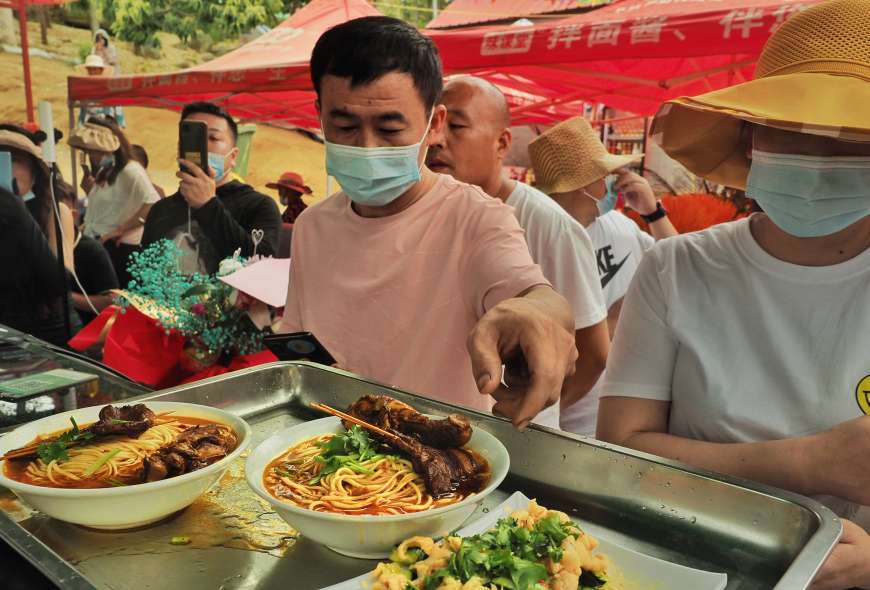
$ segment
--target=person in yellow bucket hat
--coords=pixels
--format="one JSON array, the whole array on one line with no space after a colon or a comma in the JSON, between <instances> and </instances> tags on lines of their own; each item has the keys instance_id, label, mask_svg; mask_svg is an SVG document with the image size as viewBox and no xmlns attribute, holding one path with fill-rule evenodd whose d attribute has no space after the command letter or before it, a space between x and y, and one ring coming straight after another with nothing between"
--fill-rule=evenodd
<instances>
[{"instance_id":1,"label":"person in yellow bucket hat","mask_svg":"<svg viewBox=\"0 0 870 590\"><path fill-rule=\"evenodd\" d=\"M759 60L755 80L693 98L679 98L663 105L652 124L653 137L669 154L697 174L728 186L743 187L764 211L748 218L662 241L645 256L626 297L608 365L598 417L598 438L706 468L815 496L845 518L842 540L816 577L812 590L870 588L870 510L870 356L867 352L870 319L870 89L870 0L831 0L805 10L788 20L769 40Z\"/></svg>"}]
</instances>

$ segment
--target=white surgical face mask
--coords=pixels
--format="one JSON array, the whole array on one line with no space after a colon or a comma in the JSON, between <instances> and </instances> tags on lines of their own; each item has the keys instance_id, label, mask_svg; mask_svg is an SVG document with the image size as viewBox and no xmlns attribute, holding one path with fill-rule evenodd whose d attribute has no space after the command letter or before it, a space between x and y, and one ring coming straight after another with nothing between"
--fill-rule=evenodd
<instances>
[{"instance_id":1,"label":"white surgical face mask","mask_svg":"<svg viewBox=\"0 0 870 590\"><path fill-rule=\"evenodd\" d=\"M769 218L783 231L797 237L819 237L839 232L870 214L870 157L827 157L771 153L753 149L746 194L757 201Z\"/></svg>"},{"instance_id":2,"label":"white surgical face mask","mask_svg":"<svg viewBox=\"0 0 870 590\"><path fill-rule=\"evenodd\" d=\"M434 106L424 133L420 140L412 145L397 147L380 147L374 148L347 146L325 141L326 149L326 167L329 174L334 176L350 199L356 204L377 207L384 206L394 201L420 180L421 176L422 164L418 164L421 146L428 134L434 112ZM422 159L425 163L425 152Z\"/></svg>"}]
</instances>

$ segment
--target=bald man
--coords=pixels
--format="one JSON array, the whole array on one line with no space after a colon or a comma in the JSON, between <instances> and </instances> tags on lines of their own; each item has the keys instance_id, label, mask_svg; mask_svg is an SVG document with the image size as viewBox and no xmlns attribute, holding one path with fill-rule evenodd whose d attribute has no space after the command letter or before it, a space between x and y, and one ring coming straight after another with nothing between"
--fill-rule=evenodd
<instances>
[{"instance_id":1,"label":"bald man","mask_svg":"<svg viewBox=\"0 0 870 590\"><path fill-rule=\"evenodd\" d=\"M431 170L450 175L463 182L480 186L487 194L503 201L514 208L514 213L525 233L532 257L556 290L568 300L574 312L576 345L580 353L575 374L563 384L561 406L565 408L577 402L592 389L604 369L610 344L606 320L606 311L592 244L586 230L551 199L533 187L510 179L501 165L511 146L510 115L507 102L501 91L489 82L476 77L460 77L446 83L441 100L448 112L442 139L430 147L426 163ZM558 412L558 407L543 412Z\"/></svg>"}]
</instances>

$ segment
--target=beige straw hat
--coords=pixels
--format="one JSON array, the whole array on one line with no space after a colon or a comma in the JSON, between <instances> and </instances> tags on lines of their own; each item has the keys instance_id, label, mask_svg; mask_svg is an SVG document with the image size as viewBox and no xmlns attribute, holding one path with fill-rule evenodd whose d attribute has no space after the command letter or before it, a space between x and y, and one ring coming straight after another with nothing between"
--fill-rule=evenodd
<instances>
[{"instance_id":1,"label":"beige straw hat","mask_svg":"<svg viewBox=\"0 0 870 590\"><path fill-rule=\"evenodd\" d=\"M48 166L44 159L40 148L33 143L28 137L21 133L7 130L0 130L0 151L6 151L13 150L25 153L33 157L36 163L48 174Z\"/></svg>"},{"instance_id":2,"label":"beige straw hat","mask_svg":"<svg viewBox=\"0 0 870 590\"><path fill-rule=\"evenodd\" d=\"M616 155L610 154L600 140L598 135L584 117L578 116L558 124L531 141L528 148L536 180L535 187L548 194L567 192L583 188L625 166L643 159L641 155Z\"/></svg>"},{"instance_id":3,"label":"beige straw hat","mask_svg":"<svg viewBox=\"0 0 870 590\"><path fill-rule=\"evenodd\" d=\"M69 145L77 149L94 150L105 152L115 152L120 146L120 141L110 129L106 127L92 123L87 123L73 131L68 141Z\"/></svg>"},{"instance_id":4,"label":"beige straw hat","mask_svg":"<svg viewBox=\"0 0 870 590\"><path fill-rule=\"evenodd\" d=\"M747 156L752 134L745 132L746 122L797 132L827 136L847 141L870 142L870 0L833 0L816 5L792 17L769 39L758 62L755 80L692 98L684 97L666 102L660 109L651 126L652 140L660 144L667 153L697 175L730 187L745 188L750 162Z\"/></svg>"}]
</instances>

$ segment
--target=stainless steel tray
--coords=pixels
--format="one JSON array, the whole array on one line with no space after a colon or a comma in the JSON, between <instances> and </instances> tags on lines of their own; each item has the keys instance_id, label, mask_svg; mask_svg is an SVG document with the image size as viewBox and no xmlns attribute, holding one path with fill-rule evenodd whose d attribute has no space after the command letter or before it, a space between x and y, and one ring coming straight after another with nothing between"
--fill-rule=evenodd
<instances>
[{"instance_id":1,"label":"stainless steel tray","mask_svg":"<svg viewBox=\"0 0 870 590\"><path fill-rule=\"evenodd\" d=\"M496 435L510 451L512 463L509 478L478 510L487 510L518 489L548 507L559 508L607 529L611 540L642 552L691 567L729 574L728 590L762 589L797 590L805 588L839 536L840 524L831 511L808 498L747 482L725 479L649 455L543 429L518 432L506 421L468 410L475 425ZM158 525L132 532L98 532L62 523L31 511L0 487L0 536L62 588L108 590L182 588L314 590L371 570L373 562L343 557L304 538L300 538L245 487L241 460L219 484L187 510ZM253 428L255 445L278 429L317 417L307 406L312 400L343 407L364 393L385 393L410 402L423 412L444 413L455 410L453 406L422 398L333 369L303 362L270 364L135 398L185 401L219 407L245 418ZM190 536L190 545L172 546L171 537Z\"/></svg>"}]
</instances>

